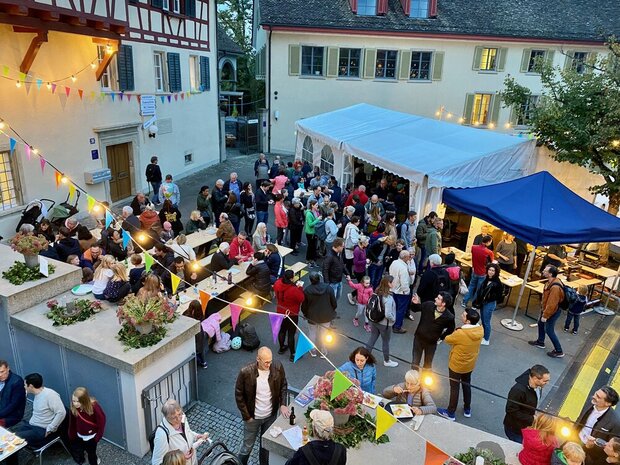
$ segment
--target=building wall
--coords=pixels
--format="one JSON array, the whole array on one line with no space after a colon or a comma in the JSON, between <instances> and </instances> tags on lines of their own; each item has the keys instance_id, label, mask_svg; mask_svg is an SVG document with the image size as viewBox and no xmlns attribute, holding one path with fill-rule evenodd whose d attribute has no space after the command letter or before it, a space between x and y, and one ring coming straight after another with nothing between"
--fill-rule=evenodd
<instances>
[{"instance_id":1,"label":"building wall","mask_svg":"<svg viewBox=\"0 0 620 465\"><path fill-rule=\"evenodd\" d=\"M536 93L541 91L539 75L520 72L524 48L554 49L554 65L564 66L566 57L559 52L568 49L605 52L603 48L557 44L504 43L500 42L431 39L315 33L305 33L274 31L272 36L271 67L271 97L271 152L293 153L295 146L295 132L294 124L296 120L363 102L396 110L433 118L440 108L444 107L443 119L450 112L455 123L463 114L467 93L494 93L502 89L504 79L509 74ZM289 76L289 44L350 48L366 48L408 51L415 50L444 52L443 69L441 80L419 82L404 80L390 80ZM504 72L479 72L472 69L475 46L507 48ZM515 129L503 127L510 119L510 109L501 108L495 130L511 132ZM269 32L261 29L256 40L257 44L265 43L264 37ZM274 112L279 112L277 121Z\"/></svg>"},{"instance_id":2,"label":"building wall","mask_svg":"<svg viewBox=\"0 0 620 465\"><path fill-rule=\"evenodd\" d=\"M194 52L188 49L138 42L122 41L133 48L135 91L127 92L121 102L118 92L113 102L108 94L102 97L100 83L95 80L95 71L88 66L98 55L92 37L49 31L48 43L43 43L26 81L42 78L43 83L39 91L35 82L16 88L19 67L33 35L13 32L11 26L0 24L0 66L10 67L9 79L0 79L0 118L13 127L34 147L68 176L87 189L91 195L99 200L110 200L108 183L89 185L84 184L84 172L107 167L105 145L118 142L131 142L131 162L132 193L147 189L144 171L152 155L158 155L163 174L170 173L180 178L219 161L218 113L217 104L217 62L215 50ZM189 55L209 56L211 83L210 91L174 97L162 104L159 97L170 94L155 94L153 51L179 52L183 93L190 90ZM23 143L18 143L13 158L21 185L23 205L36 198L50 198L59 202L65 199L68 190L64 186L57 190L53 170L47 167L43 175L36 156L28 161ZM128 94L150 94L157 95L157 124L160 130L156 138L149 138L141 123L151 117L142 117L136 95L127 101ZM0 236L11 237L21 214L22 206L3 211L0 206ZM54 94L46 88L46 81L68 76L85 66L74 84L70 79L59 82ZM9 139L0 136L0 151L9 150ZM79 206L81 213L87 210L86 199L83 195ZM193 163L185 164L185 153L193 153ZM92 160L91 150L99 150L99 159ZM215 28L209 33L211 44L215 43ZM68 98L65 94L65 86L72 88ZM78 88L83 90L83 100L77 94Z\"/></svg>"}]
</instances>

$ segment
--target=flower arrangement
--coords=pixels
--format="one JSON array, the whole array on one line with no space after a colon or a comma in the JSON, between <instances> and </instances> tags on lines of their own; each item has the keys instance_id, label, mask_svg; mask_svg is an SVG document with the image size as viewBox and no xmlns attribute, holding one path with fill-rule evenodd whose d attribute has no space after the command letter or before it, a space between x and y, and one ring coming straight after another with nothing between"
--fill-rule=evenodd
<instances>
[{"instance_id":1,"label":"flower arrangement","mask_svg":"<svg viewBox=\"0 0 620 465\"><path fill-rule=\"evenodd\" d=\"M359 387L359 380L349 378L354 385L350 387L331 401L331 395L335 371L327 371L324 376L320 377L315 385L314 390L316 400L315 405L322 410L327 410L332 411L336 414L352 415L356 415L361 412L361 405L363 401L363 393Z\"/></svg>"},{"instance_id":2,"label":"flower arrangement","mask_svg":"<svg viewBox=\"0 0 620 465\"><path fill-rule=\"evenodd\" d=\"M91 316L101 311L102 306L100 301L96 300L92 301L87 299L79 299L69 302L65 305L61 305L57 300L51 300L47 302L47 306L50 310L46 313L46 317L53 320L53 326L70 325L80 321L87 320Z\"/></svg>"},{"instance_id":3,"label":"flower arrangement","mask_svg":"<svg viewBox=\"0 0 620 465\"><path fill-rule=\"evenodd\" d=\"M33 235L18 233L11 239L10 244L11 248L17 252L27 255L38 255L42 251L48 249L48 242L43 235Z\"/></svg>"},{"instance_id":4,"label":"flower arrangement","mask_svg":"<svg viewBox=\"0 0 620 465\"><path fill-rule=\"evenodd\" d=\"M47 277L41 273L40 274L39 268L29 268L24 262L16 261L13 265L6 270L2 272L2 277L8 280L11 284L20 285L27 281L33 281ZM48 267L48 275L55 273L55 267L51 263Z\"/></svg>"},{"instance_id":5,"label":"flower arrangement","mask_svg":"<svg viewBox=\"0 0 620 465\"><path fill-rule=\"evenodd\" d=\"M170 304L168 300L162 297L144 300L132 295L126 298L124 303L118 307L117 316L122 327L118 334L121 341L129 348L137 348L146 347L157 344L166 336L166 330L165 325L175 320L176 316L174 307Z\"/></svg>"}]
</instances>

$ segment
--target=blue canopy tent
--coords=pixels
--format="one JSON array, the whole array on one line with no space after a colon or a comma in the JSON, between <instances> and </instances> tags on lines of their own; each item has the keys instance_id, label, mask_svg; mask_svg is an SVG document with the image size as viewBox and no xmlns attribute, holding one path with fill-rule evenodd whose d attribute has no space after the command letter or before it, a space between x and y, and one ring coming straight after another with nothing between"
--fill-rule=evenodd
<instances>
[{"instance_id":1,"label":"blue canopy tent","mask_svg":"<svg viewBox=\"0 0 620 465\"><path fill-rule=\"evenodd\" d=\"M446 188L443 192L443 203L462 212L478 217L535 246L573 243L596 242L608 242L620 240L620 219L590 203L569 189L547 172L540 172L514 180L488 186L469 188ZM524 290L534 260L535 248L528 262L523 284L520 290L512 320L502 320L502 324L510 329L519 330L523 328L515 319Z\"/></svg>"}]
</instances>

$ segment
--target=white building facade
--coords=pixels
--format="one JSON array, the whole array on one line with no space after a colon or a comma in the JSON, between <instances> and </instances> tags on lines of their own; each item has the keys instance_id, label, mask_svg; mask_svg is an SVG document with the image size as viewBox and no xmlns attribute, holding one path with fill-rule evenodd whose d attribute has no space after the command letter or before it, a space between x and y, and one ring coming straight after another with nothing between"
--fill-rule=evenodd
<instances>
[{"instance_id":1,"label":"white building facade","mask_svg":"<svg viewBox=\"0 0 620 465\"><path fill-rule=\"evenodd\" d=\"M590 24L576 24L573 17L578 11L565 11L544 2L520 1L521 12L512 11L514 2L506 0L484 1L473 10L470 2L460 0L256 0L254 14L254 45L258 54L257 76L265 76L269 117L267 150L278 153L294 153L296 143L295 120L363 102L395 110L467 124L490 130L517 132L527 130L527 107L523 118L513 109L503 107L498 94L504 86L504 80L509 74L539 95L542 89L537 67L541 59L561 68L570 67L586 73L585 62L607 52L600 31L617 32L618 26L611 17L620 17L620 4L605 0L589 10ZM529 104L534 105L538 96L534 94Z\"/></svg>"},{"instance_id":2,"label":"white building facade","mask_svg":"<svg viewBox=\"0 0 620 465\"><path fill-rule=\"evenodd\" d=\"M65 200L69 190L57 187L54 170L48 165L43 168L32 151L36 150L66 176L85 188L98 201L119 202L130 198L138 191L149 191L144 172L152 156L157 154L163 175L170 173L177 179L220 161L216 40L214 3L201 0L142 0L28 1L19 6L0 0L0 106L0 117L4 120L6 137L0 137L0 236L12 235L24 205L33 199L50 198L57 202ZM111 179L92 183L86 181L88 174L110 169ZM88 208L83 195L77 207L84 213ZM16 131L33 149L28 148L11 130ZM12 152L10 138L16 141Z\"/></svg>"}]
</instances>

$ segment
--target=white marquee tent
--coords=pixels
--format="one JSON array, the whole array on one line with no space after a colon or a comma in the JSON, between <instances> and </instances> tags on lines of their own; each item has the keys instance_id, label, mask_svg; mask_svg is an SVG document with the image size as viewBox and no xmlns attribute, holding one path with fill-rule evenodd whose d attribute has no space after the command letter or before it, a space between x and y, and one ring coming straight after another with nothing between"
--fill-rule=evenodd
<instances>
[{"instance_id":1,"label":"white marquee tent","mask_svg":"<svg viewBox=\"0 0 620 465\"><path fill-rule=\"evenodd\" d=\"M352 180L352 156L380 168L410 180L410 207L425 214L440 203L442 188L447 187L475 187L499 183L531 174L534 164L535 142L517 137L394 111L366 104L359 104L296 121L297 137L296 156L307 160L336 177L343 185Z\"/></svg>"}]
</instances>

